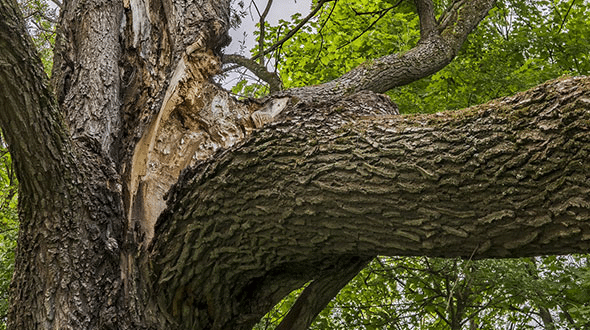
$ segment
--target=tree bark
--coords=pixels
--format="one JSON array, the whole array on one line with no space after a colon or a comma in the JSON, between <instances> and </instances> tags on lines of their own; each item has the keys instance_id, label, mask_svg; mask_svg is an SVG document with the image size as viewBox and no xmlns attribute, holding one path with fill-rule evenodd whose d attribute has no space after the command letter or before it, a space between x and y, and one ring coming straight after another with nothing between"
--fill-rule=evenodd
<instances>
[{"instance_id":1,"label":"tree bark","mask_svg":"<svg viewBox=\"0 0 590 330\"><path fill-rule=\"evenodd\" d=\"M277 290L290 291L302 283L295 279L310 280L343 258L388 255L479 258L515 257L582 252L590 248L590 163L589 158L590 82L589 78L569 78L548 83L525 93L462 111L424 116L391 116L386 112L393 107L371 93L356 94L336 104L295 104L281 115L282 120L259 131L238 147L226 151L184 174L169 196L169 207L159 220L151 249L160 307L184 322L210 317L213 328L247 328L252 324L239 320L249 315L256 319L267 311L261 302L278 302Z\"/></svg>"},{"instance_id":2,"label":"tree bark","mask_svg":"<svg viewBox=\"0 0 590 330\"><path fill-rule=\"evenodd\" d=\"M118 307L122 304L119 256L123 230L120 226L121 207L116 198L120 186L102 165L103 161L97 153L69 140L61 112L48 86L48 80L25 29L23 20L17 13L16 2L2 0L0 4L0 82L3 87L0 105L0 123L8 141L19 181L20 226L17 255L12 290L13 299L9 313L8 329L125 329L125 310Z\"/></svg>"},{"instance_id":3,"label":"tree bark","mask_svg":"<svg viewBox=\"0 0 590 330\"><path fill-rule=\"evenodd\" d=\"M99 0L64 1L50 88L13 0L0 0L0 124L9 144L20 184L20 232L9 329L248 329L289 292L313 280L304 297L314 297L313 303L296 303L294 327L304 327L349 275L377 254L488 258L588 251L590 243L588 133L590 94L589 78L573 78L548 83L526 93L460 112L427 116L399 117L396 106L384 96L364 91L342 99L353 91L384 88L416 79L449 63L463 40L485 14L494 1L459 2L439 20L434 30L428 1L417 1L426 34L414 51L373 62L388 68L361 66L342 78L338 89L323 85L290 91L262 100L237 101L210 80L220 69L220 49L228 42L229 1L132 0L113 3ZM433 59L421 67L424 58Z\"/></svg>"}]
</instances>

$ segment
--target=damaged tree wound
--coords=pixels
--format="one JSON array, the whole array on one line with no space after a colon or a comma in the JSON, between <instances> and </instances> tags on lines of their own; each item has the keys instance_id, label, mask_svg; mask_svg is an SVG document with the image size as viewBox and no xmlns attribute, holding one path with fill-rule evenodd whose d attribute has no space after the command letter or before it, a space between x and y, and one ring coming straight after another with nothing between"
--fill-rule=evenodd
<instances>
[{"instance_id":1,"label":"damaged tree wound","mask_svg":"<svg viewBox=\"0 0 590 330\"><path fill-rule=\"evenodd\" d=\"M184 1L130 0L114 6L103 0L80 0L64 2L53 77L54 98L13 0L0 0L0 82L4 89L0 96L0 121L16 165L20 186L21 228L8 329L249 329L290 291L312 281L280 329L304 329L341 286L375 255L413 255L474 258L511 257L586 252L590 245L590 157L590 79L569 78L548 82L530 91L465 110L432 115L398 116L396 105L378 92L432 73L450 61L466 37L493 5L493 0L460 1L436 22L431 18L432 1L417 1L424 38L412 52L389 56L361 66L333 82L280 92L264 100L237 101L210 79L220 71L220 50L227 42L230 1ZM100 63L88 61L102 48Z\"/></svg>"}]
</instances>

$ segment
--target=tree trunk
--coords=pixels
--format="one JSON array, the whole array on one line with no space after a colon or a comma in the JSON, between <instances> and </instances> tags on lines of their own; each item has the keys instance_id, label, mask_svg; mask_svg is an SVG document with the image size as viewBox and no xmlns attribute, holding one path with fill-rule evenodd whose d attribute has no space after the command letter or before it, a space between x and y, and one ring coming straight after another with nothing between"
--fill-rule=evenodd
<instances>
[{"instance_id":1,"label":"tree trunk","mask_svg":"<svg viewBox=\"0 0 590 330\"><path fill-rule=\"evenodd\" d=\"M263 100L237 101L210 80L220 69L220 49L228 43L229 1L125 0L121 3L101 0L64 1L50 88L13 0L0 0L0 123L14 159L20 184L21 226L8 329L248 329L289 292L312 280L301 301L282 328L302 329L361 266L377 254L491 258L588 251L590 244L589 160L590 82L587 78L560 79L514 97L454 113L403 117L386 97L365 91L344 97L354 91L396 86L436 71L450 61L469 32L482 20L494 1L458 2L437 20L433 20L430 0L416 0L423 32L415 51L380 59L374 66L360 66L338 82L285 92Z\"/></svg>"}]
</instances>

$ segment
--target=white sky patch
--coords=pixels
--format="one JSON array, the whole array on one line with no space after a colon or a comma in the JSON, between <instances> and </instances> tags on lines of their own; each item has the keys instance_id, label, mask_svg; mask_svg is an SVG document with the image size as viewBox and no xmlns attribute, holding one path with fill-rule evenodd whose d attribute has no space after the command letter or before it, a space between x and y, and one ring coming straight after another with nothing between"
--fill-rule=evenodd
<instances>
[{"instance_id":1,"label":"white sky patch","mask_svg":"<svg viewBox=\"0 0 590 330\"><path fill-rule=\"evenodd\" d=\"M250 51L256 44L256 39L254 33L257 29L256 25L260 19L259 13L254 5L254 2L261 14L264 10L268 0L242 0L246 12L246 16L242 18L242 24L236 29L232 29L229 31L232 41L230 45L224 49L224 53L229 54L238 54L247 57L251 57ZM270 25L276 26L281 19L289 21L294 13L301 13L303 17L307 16L311 10L311 0L274 0L266 19ZM229 89L238 82L243 79L247 79L251 84L259 80L253 74L249 74L248 70L242 68L236 71L229 72L226 77L219 80L225 88ZM267 69L272 71L272 63L268 63ZM235 3L234 6L239 6Z\"/></svg>"},{"instance_id":2,"label":"white sky patch","mask_svg":"<svg viewBox=\"0 0 590 330\"><path fill-rule=\"evenodd\" d=\"M240 54L249 57L249 52L254 46L256 42L254 32L257 28L256 25L259 21L259 15L252 2L255 2L260 12L264 11L268 0L243 0L245 9L247 14L246 17L242 18L242 23L238 29L230 29L230 35L232 38L232 43L225 49L225 53L230 54ZM290 20L291 16L298 12L305 16L311 11L311 0L274 0L272 6L266 19L271 25L277 25L280 19L286 20ZM242 43L245 47L245 53L241 54L239 49Z\"/></svg>"}]
</instances>

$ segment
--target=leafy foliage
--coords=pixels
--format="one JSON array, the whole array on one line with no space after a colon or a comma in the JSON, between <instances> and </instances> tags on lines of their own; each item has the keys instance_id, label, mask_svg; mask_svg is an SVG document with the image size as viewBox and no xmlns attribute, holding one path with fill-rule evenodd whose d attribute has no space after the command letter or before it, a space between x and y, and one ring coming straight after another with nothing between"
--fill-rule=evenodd
<instances>
[{"instance_id":1,"label":"leafy foliage","mask_svg":"<svg viewBox=\"0 0 590 330\"><path fill-rule=\"evenodd\" d=\"M349 283L311 325L313 329L459 329L466 326L479 329L498 329L512 326L519 329L550 328L565 329L590 327L590 268L588 256L551 257L531 259L470 261L420 258L378 258ZM452 63L432 76L388 92L404 112L430 112L467 107L522 90L563 74L577 75L590 73L590 23L590 4L586 1L558 0L549 1L535 0L520 1L506 0L499 2L468 40ZM340 0L324 3L321 12L275 52L266 55L262 63L276 67L286 88L316 84L332 80L364 62L392 53L400 53L411 49L419 40L419 21L412 1L382 0ZM0 330L6 317L10 280L13 270L17 230L16 183L9 153L0 137ZM51 71L55 23L59 9L45 0L19 0L47 73ZM277 325L300 293L302 288L287 297L257 325L255 329L270 329ZM267 38L264 42L265 48L270 47L302 21L303 17L297 13L288 21L280 21L278 26L266 26ZM262 96L269 91L263 84L242 80L234 88L235 93L250 96ZM448 5L449 1L440 0L435 2L439 12ZM242 14L236 10L232 24L237 25ZM551 316L548 320L541 317L546 311ZM259 51L257 47L251 51L254 56Z\"/></svg>"},{"instance_id":2,"label":"leafy foliage","mask_svg":"<svg viewBox=\"0 0 590 330\"><path fill-rule=\"evenodd\" d=\"M394 90L389 93L404 112L430 112L462 108L482 103L495 98L511 95L561 75L584 75L590 72L588 57L590 50L590 44L586 42L590 31L590 27L587 23L590 13L588 2L556 1L509 1L499 2L499 3L471 35L454 61L442 70L428 78Z\"/></svg>"},{"instance_id":3,"label":"leafy foliage","mask_svg":"<svg viewBox=\"0 0 590 330\"><path fill-rule=\"evenodd\" d=\"M16 245L16 239L18 227L17 204L16 206L17 184L15 176L13 171L11 159L1 135L0 136L0 329L5 329L5 324L8 308L9 288L14 268L14 256Z\"/></svg>"},{"instance_id":4,"label":"leafy foliage","mask_svg":"<svg viewBox=\"0 0 590 330\"><path fill-rule=\"evenodd\" d=\"M453 62L442 70L427 78L393 90L388 93L404 113L431 112L462 108L482 103L494 98L510 95L561 75L584 75L590 73L590 41L590 26L587 22L590 16L590 4L586 1L557 0L553 1L530 0L526 1L504 0L499 2L486 18L470 36ZM286 88L319 84L336 78L364 62L393 53L402 53L412 48L419 40L419 20L412 1L375 0L341 0L325 3L320 14L275 52L266 56L266 62L273 60ZM292 15L291 21L280 21L279 26L267 27L269 37L265 42L267 49L302 21L301 14ZM435 1L439 13L448 5L450 1ZM246 91L247 82L242 81L238 90ZM259 48L254 48L251 54L256 55Z\"/></svg>"},{"instance_id":5,"label":"leafy foliage","mask_svg":"<svg viewBox=\"0 0 590 330\"><path fill-rule=\"evenodd\" d=\"M389 257L379 257L353 279L331 302L312 324L312 329L460 329L466 328L487 330L502 329L584 329L590 326L588 314L590 306L590 269L587 256L575 256L559 257L551 256L533 259L467 261L455 259ZM278 325L302 289L288 296L255 327L259 330L272 329ZM550 320L543 320L541 315L544 311L551 315Z\"/></svg>"}]
</instances>

